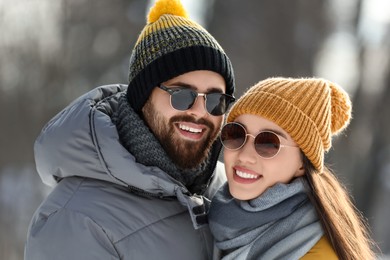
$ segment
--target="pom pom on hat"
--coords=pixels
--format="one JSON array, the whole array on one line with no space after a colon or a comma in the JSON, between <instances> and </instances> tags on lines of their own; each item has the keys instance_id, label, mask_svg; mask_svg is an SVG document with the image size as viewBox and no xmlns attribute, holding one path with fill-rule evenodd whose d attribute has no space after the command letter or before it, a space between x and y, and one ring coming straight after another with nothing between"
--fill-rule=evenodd
<instances>
[{"instance_id":1,"label":"pom pom on hat","mask_svg":"<svg viewBox=\"0 0 390 260\"><path fill-rule=\"evenodd\" d=\"M331 141L332 135L338 134L347 127L350 121L351 117L352 104L348 95L341 87L330 81L318 78L303 78L299 79L289 78L269 78L258 83L245 92L243 96L238 99L229 112L226 122L230 122L240 115L245 114L251 114L263 117L274 122L284 129L293 139L318 171L322 172L324 165L324 153L328 151L331 147Z\"/></svg>"},{"instance_id":2,"label":"pom pom on hat","mask_svg":"<svg viewBox=\"0 0 390 260\"><path fill-rule=\"evenodd\" d=\"M156 2L154 6L150 9L147 19L147 24L155 22L159 19L161 15L168 14L179 16L186 18L188 18L188 15L182 4L179 0L161 0Z\"/></svg>"},{"instance_id":3,"label":"pom pom on hat","mask_svg":"<svg viewBox=\"0 0 390 260\"><path fill-rule=\"evenodd\" d=\"M331 99L332 109L331 130L333 134L337 134L343 131L348 125L351 119L351 115L352 105L348 95L342 88L335 84L329 81L329 85L331 89Z\"/></svg>"}]
</instances>

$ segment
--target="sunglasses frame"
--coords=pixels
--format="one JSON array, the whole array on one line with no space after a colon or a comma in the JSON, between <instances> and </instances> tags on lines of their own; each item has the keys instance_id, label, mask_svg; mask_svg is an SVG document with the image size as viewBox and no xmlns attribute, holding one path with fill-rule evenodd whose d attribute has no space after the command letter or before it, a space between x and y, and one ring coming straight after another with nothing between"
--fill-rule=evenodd
<instances>
[{"instance_id":1,"label":"sunglasses frame","mask_svg":"<svg viewBox=\"0 0 390 260\"><path fill-rule=\"evenodd\" d=\"M229 95L225 93L221 93L217 92L215 93L200 93L194 90L184 87L175 86L170 88L162 84L161 84L157 87L167 92L170 96L170 104L172 108L178 111L182 112L192 108L193 105L195 104L196 100L199 96L204 97L205 101L205 109L207 113L213 116L221 116L225 114L228 110L231 104L236 100L234 96ZM172 104L172 96L178 91L183 90L187 89L194 93L198 94L197 95L194 99L190 107L186 109L182 110L175 108ZM227 104L226 109L223 114L218 115L214 115L209 112L207 108L207 95L209 95L210 94L219 94L227 98Z\"/></svg>"},{"instance_id":2,"label":"sunglasses frame","mask_svg":"<svg viewBox=\"0 0 390 260\"><path fill-rule=\"evenodd\" d=\"M269 157L265 157L260 154L256 149L255 142L253 142L254 147L256 152L261 158L266 159L271 159L277 156L282 148L290 147L299 148L299 146L282 144L280 136L276 133L272 131L268 130L264 131L261 131L255 135L249 134L246 129L243 125L237 122L229 122L231 123L226 123L221 129L221 133L226 126L231 125L237 125L243 129L244 129L245 134L245 138L243 143L237 148L231 149L233 148L228 148L224 143L222 139L222 134L219 135L220 140L224 148L228 149L229 150L236 151L244 147L248 140L247 136L249 136L256 140L259 134L266 133L271 133L275 135L278 138L279 142L279 147L277 151L273 156Z\"/></svg>"}]
</instances>

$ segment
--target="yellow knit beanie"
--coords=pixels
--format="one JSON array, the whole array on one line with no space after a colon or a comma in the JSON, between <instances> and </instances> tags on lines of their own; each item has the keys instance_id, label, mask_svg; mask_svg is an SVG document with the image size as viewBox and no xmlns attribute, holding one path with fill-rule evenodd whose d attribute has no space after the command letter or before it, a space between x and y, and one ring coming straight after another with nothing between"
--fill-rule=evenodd
<instances>
[{"instance_id":1,"label":"yellow knit beanie","mask_svg":"<svg viewBox=\"0 0 390 260\"><path fill-rule=\"evenodd\" d=\"M233 122L238 115L247 114L251 114L263 117L274 122L284 129L293 139L318 171L322 172L324 164L324 153L328 151L331 147L331 140L332 136L337 134L347 127L350 121L352 105L348 94L339 86L334 83L324 79L316 78L303 78L299 79L291 78L268 78L258 83L249 89L234 105L231 109L228 115L227 122Z\"/></svg>"}]
</instances>

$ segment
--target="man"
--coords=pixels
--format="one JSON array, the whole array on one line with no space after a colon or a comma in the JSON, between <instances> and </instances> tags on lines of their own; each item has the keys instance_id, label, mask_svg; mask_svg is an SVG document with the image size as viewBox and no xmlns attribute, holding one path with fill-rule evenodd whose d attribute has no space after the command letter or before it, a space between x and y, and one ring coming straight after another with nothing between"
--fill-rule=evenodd
<instances>
[{"instance_id":1,"label":"man","mask_svg":"<svg viewBox=\"0 0 390 260\"><path fill-rule=\"evenodd\" d=\"M25 248L25 259L211 259L213 252L213 245L206 218L209 200L224 181L223 167L217 162L221 144L215 141L223 120L223 115L233 101L234 77L231 62L215 39L203 28L188 18L179 0L158 0L149 12L147 25L141 33L130 58L129 84L102 86L80 97L52 119L43 129L34 146L37 169L44 182L55 187L33 216Z\"/></svg>"}]
</instances>

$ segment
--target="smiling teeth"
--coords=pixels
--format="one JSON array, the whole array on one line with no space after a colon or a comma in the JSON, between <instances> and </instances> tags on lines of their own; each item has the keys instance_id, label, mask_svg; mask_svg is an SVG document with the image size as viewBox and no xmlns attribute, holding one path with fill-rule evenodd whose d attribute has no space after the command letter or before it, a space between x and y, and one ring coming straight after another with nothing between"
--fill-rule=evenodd
<instances>
[{"instance_id":1,"label":"smiling teeth","mask_svg":"<svg viewBox=\"0 0 390 260\"><path fill-rule=\"evenodd\" d=\"M180 124L179 127L180 129L194 133L201 133L202 131L202 129L198 129L190 127L183 125Z\"/></svg>"},{"instance_id":2,"label":"smiling teeth","mask_svg":"<svg viewBox=\"0 0 390 260\"><path fill-rule=\"evenodd\" d=\"M259 178L259 175L255 175L247 173L240 171L236 171L236 173L239 177L247 179L255 179Z\"/></svg>"}]
</instances>

